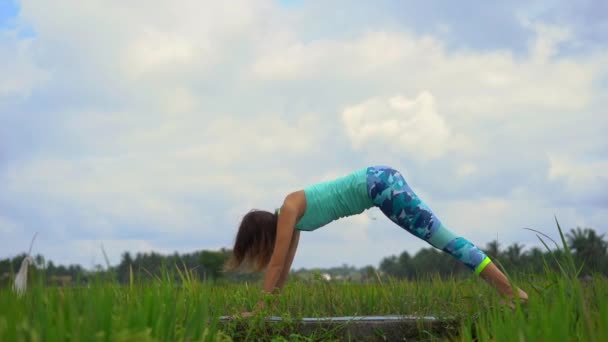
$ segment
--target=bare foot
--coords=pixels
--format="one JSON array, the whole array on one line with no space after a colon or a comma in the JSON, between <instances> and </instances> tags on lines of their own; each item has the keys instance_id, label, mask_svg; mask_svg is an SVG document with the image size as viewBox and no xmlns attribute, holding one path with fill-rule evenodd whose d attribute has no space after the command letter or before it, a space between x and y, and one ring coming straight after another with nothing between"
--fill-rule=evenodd
<instances>
[{"instance_id":1,"label":"bare foot","mask_svg":"<svg viewBox=\"0 0 608 342\"><path fill-rule=\"evenodd\" d=\"M518 297L521 303L526 303L528 299L527 293L520 289L516 287L517 294L513 293L513 288L505 275L498 269L494 263L489 263L486 267L480 274L481 278L487 282L503 295L509 298L513 299Z\"/></svg>"},{"instance_id":2,"label":"bare foot","mask_svg":"<svg viewBox=\"0 0 608 342\"><path fill-rule=\"evenodd\" d=\"M511 295L507 295L506 297L501 299L500 303L509 307L514 311L516 307L515 300L518 300ZM519 298L519 302L523 305L527 304L528 296L526 292L518 288L517 287Z\"/></svg>"},{"instance_id":3,"label":"bare foot","mask_svg":"<svg viewBox=\"0 0 608 342\"><path fill-rule=\"evenodd\" d=\"M516 290L518 290L519 298L522 304L526 304L528 300L528 296L527 293L519 288Z\"/></svg>"}]
</instances>

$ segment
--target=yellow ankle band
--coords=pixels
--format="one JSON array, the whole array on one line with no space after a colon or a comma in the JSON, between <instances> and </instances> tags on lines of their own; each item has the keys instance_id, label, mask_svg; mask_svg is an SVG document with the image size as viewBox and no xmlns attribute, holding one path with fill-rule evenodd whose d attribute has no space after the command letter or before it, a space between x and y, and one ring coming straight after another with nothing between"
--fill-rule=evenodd
<instances>
[{"instance_id":1,"label":"yellow ankle band","mask_svg":"<svg viewBox=\"0 0 608 342\"><path fill-rule=\"evenodd\" d=\"M479 275L491 261L491 259L490 258L486 256L484 260L476 267L475 272L476 275Z\"/></svg>"}]
</instances>

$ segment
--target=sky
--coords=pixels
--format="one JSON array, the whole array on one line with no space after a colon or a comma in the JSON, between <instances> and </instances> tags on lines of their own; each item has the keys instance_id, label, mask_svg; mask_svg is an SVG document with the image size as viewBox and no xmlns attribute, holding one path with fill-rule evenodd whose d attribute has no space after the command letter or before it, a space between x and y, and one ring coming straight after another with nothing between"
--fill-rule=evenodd
<instances>
[{"instance_id":1,"label":"sky","mask_svg":"<svg viewBox=\"0 0 608 342\"><path fill-rule=\"evenodd\" d=\"M0 0L0 259L26 252L33 234L39 232L32 252L58 263L103 264L102 244L115 265L124 251L172 253L231 248L239 221L250 208L275 210L289 192L372 165L390 165L402 172L415 192L430 206L446 226L480 246L496 238L504 246L519 242L529 248L541 245L534 234L522 228L531 227L557 238L556 216L563 228L591 227L600 233L608 233L608 113L608 4L604 1L512 1L489 4L483 1L373 1L238 0L230 1ZM359 215L340 220L313 232L303 232L293 267L377 266L383 257L429 246L392 223L375 207Z\"/></svg>"}]
</instances>

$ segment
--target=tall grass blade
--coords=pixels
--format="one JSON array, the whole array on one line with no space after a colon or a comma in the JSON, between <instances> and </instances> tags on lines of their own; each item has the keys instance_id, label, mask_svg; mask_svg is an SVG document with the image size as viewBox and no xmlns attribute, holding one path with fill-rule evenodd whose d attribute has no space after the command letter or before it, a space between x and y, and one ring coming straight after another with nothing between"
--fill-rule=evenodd
<instances>
[{"instance_id":1,"label":"tall grass blade","mask_svg":"<svg viewBox=\"0 0 608 342\"><path fill-rule=\"evenodd\" d=\"M27 255L30 256L31 256L31 254L34 242L38 234L38 232L35 232L35 233L31 241L29 249Z\"/></svg>"},{"instance_id":2,"label":"tall grass blade","mask_svg":"<svg viewBox=\"0 0 608 342\"><path fill-rule=\"evenodd\" d=\"M539 235L536 235L541 242L545 247L551 255L556 263L558 267L562 273L563 276L568 277L568 273L567 272L562 266L558 259L553 252Z\"/></svg>"}]
</instances>

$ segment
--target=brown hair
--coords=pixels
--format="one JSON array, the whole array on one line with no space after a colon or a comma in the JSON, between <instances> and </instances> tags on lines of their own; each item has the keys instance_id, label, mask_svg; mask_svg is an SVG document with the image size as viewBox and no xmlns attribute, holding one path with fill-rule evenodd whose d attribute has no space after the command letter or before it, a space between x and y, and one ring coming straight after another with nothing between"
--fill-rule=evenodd
<instances>
[{"instance_id":1,"label":"brown hair","mask_svg":"<svg viewBox=\"0 0 608 342\"><path fill-rule=\"evenodd\" d=\"M253 271L258 272L264 269L269 262L273 251L276 238L277 224L277 217L276 213L254 209L247 213L243 218L241 222L237 233L231 258L227 262L224 267L224 271L233 271L237 269L247 272Z\"/></svg>"}]
</instances>

